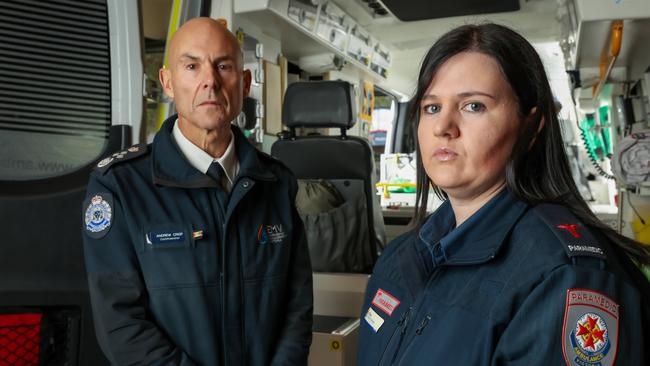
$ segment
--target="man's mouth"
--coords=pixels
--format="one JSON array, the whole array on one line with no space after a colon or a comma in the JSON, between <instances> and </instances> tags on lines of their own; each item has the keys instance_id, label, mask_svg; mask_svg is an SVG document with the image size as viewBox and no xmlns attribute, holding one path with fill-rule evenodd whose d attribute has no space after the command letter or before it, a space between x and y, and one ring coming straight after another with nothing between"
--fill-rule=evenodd
<instances>
[{"instance_id":1,"label":"man's mouth","mask_svg":"<svg viewBox=\"0 0 650 366\"><path fill-rule=\"evenodd\" d=\"M217 100L210 100L199 103L199 106L223 106L223 103L222 103Z\"/></svg>"}]
</instances>

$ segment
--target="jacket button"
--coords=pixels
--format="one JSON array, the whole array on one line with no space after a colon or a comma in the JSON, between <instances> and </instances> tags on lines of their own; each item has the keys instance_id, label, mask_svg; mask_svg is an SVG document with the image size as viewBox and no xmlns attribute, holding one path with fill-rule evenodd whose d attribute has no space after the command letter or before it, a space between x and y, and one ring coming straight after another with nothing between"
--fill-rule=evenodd
<instances>
[{"instance_id":1,"label":"jacket button","mask_svg":"<svg viewBox=\"0 0 650 366\"><path fill-rule=\"evenodd\" d=\"M244 181L242 185L244 189L245 188L248 188L250 184L248 181Z\"/></svg>"}]
</instances>

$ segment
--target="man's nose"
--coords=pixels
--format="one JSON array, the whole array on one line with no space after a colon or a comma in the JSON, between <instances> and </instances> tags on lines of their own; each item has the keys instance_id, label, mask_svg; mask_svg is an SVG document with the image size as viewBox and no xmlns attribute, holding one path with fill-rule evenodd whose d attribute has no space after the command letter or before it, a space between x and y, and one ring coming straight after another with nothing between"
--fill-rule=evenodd
<instances>
[{"instance_id":1,"label":"man's nose","mask_svg":"<svg viewBox=\"0 0 650 366\"><path fill-rule=\"evenodd\" d=\"M202 80L203 80L203 89L219 89L221 85L220 75L216 67L206 67Z\"/></svg>"}]
</instances>

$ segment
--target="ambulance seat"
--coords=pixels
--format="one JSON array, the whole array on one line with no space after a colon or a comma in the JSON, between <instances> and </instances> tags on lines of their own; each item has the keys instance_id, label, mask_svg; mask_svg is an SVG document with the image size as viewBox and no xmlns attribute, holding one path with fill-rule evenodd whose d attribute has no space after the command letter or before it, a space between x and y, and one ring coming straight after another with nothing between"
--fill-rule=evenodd
<instances>
[{"instance_id":1,"label":"ambulance seat","mask_svg":"<svg viewBox=\"0 0 650 366\"><path fill-rule=\"evenodd\" d=\"M370 273L382 246L383 222L373 183L373 168L372 153L368 141L354 136L347 136L347 130L354 126L357 117L354 87L345 81L317 81L312 82L297 82L289 85L285 95L282 113L283 122L290 130L271 146L271 154L289 167L300 181L326 180L336 186L346 202L342 208L331 212L303 218L307 231L314 272L343 272ZM314 134L298 137L295 130L302 127L309 128L337 128L341 132L333 136ZM321 230L316 233L309 230Z\"/></svg>"}]
</instances>

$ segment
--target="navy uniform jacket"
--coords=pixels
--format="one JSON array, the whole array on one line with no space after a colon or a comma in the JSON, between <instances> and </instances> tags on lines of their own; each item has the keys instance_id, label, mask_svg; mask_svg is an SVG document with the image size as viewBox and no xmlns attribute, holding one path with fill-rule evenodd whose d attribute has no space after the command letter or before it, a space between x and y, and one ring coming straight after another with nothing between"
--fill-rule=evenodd
<instances>
[{"instance_id":1,"label":"navy uniform jacket","mask_svg":"<svg viewBox=\"0 0 650 366\"><path fill-rule=\"evenodd\" d=\"M251 146L237 127L232 127L240 170L229 196L210 178L192 167L180 152L171 134L175 116L166 121L151 146L137 145L101 161L91 175L84 207L84 247L96 332L102 349L113 364L180 365L305 365L311 341L312 309L312 274L303 225L293 205L298 185L291 173L279 162Z\"/></svg>"},{"instance_id":2,"label":"navy uniform jacket","mask_svg":"<svg viewBox=\"0 0 650 366\"><path fill-rule=\"evenodd\" d=\"M646 298L648 282L625 255L580 224L564 206L546 204L530 207L505 190L457 228L449 202L445 202L425 223L418 232L411 232L395 239L382 254L369 281L362 314L358 360L360 365L612 365L647 365L650 350L649 334L642 331L649 326L650 304Z\"/></svg>"}]
</instances>

